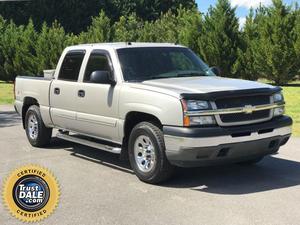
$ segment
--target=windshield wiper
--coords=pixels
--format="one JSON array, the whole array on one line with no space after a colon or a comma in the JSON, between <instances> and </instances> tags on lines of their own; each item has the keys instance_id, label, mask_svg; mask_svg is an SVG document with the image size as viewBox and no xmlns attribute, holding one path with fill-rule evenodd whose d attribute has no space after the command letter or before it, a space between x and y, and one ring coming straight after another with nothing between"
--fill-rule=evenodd
<instances>
[{"instance_id":1,"label":"windshield wiper","mask_svg":"<svg viewBox=\"0 0 300 225\"><path fill-rule=\"evenodd\" d=\"M147 78L147 80L158 79L171 78L173 78L173 76L168 76L170 75L166 76L167 75L163 76L154 76Z\"/></svg>"},{"instance_id":2,"label":"windshield wiper","mask_svg":"<svg viewBox=\"0 0 300 225\"><path fill-rule=\"evenodd\" d=\"M176 77L186 77L201 76L207 76L207 74L203 72L191 72L187 73L178 73Z\"/></svg>"},{"instance_id":3,"label":"windshield wiper","mask_svg":"<svg viewBox=\"0 0 300 225\"><path fill-rule=\"evenodd\" d=\"M192 71L194 72L180 72L169 74L171 73L161 74L163 75L152 76L148 78L147 79L147 80L158 79L172 78L185 77L202 76L206 76L208 75L204 72L196 71Z\"/></svg>"}]
</instances>

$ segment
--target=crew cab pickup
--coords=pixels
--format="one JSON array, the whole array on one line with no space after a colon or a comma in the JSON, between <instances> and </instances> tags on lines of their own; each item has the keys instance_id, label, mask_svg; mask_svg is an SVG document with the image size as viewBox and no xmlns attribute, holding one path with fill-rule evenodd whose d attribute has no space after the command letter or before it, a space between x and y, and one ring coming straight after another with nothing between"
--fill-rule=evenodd
<instances>
[{"instance_id":1,"label":"crew cab pickup","mask_svg":"<svg viewBox=\"0 0 300 225\"><path fill-rule=\"evenodd\" d=\"M182 167L194 167L230 163L238 163L251 164L260 161L264 156L275 153L287 142L291 135L292 119L284 114L284 99L281 88L256 82L221 77L218 67L210 68L194 53L186 47L174 44L144 43L108 43L104 44L90 44L67 47L63 52L53 76L40 78L34 77L17 77L15 85L15 109L22 117L23 125L30 143L36 147L42 147L51 143L52 129L58 128L57 137L69 141L115 153L129 159L132 168L140 180L150 183L158 183L170 177L175 166Z\"/></svg>"}]
</instances>

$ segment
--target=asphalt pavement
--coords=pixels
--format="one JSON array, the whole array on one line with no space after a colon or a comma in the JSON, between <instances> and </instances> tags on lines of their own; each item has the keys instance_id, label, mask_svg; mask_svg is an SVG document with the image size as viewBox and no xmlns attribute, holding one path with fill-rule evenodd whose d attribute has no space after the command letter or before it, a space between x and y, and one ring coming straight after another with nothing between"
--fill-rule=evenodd
<instances>
[{"instance_id":1,"label":"asphalt pavement","mask_svg":"<svg viewBox=\"0 0 300 225\"><path fill-rule=\"evenodd\" d=\"M293 138L280 150L279 154L265 158L261 163L253 166L244 166L236 165L191 169L178 169L173 179L158 186L141 183L133 173L128 162L119 160L118 156L99 150L71 143L54 138L50 147L41 149L32 147L27 140L19 117L15 113L12 106L0 106L0 177L1 193L3 180L13 170L18 167L30 163L39 164L50 169L58 179L61 190L61 195L59 206L51 216L39 224L71 225L100 224L126 224L130 225L165 224L230 225L240 224L263 225L300 225L300 138ZM22 224L10 215L0 201L0 225Z\"/></svg>"}]
</instances>

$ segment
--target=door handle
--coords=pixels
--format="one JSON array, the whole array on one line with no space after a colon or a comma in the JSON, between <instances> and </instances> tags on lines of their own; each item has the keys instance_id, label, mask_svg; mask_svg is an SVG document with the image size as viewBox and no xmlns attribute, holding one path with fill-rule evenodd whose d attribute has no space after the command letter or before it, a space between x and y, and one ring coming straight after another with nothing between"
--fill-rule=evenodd
<instances>
[{"instance_id":1,"label":"door handle","mask_svg":"<svg viewBox=\"0 0 300 225\"><path fill-rule=\"evenodd\" d=\"M60 93L60 89L58 88L54 88L54 94L59 95Z\"/></svg>"},{"instance_id":2,"label":"door handle","mask_svg":"<svg viewBox=\"0 0 300 225\"><path fill-rule=\"evenodd\" d=\"M79 90L78 93L78 97L82 97L81 98L85 97L85 91L83 90Z\"/></svg>"}]
</instances>

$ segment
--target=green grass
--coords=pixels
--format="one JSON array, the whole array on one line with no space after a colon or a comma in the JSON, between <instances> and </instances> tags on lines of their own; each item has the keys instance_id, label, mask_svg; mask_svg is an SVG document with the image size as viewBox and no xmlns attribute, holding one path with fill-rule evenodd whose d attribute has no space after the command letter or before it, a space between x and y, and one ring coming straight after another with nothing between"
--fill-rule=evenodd
<instances>
[{"instance_id":1,"label":"green grass","mask_svg":"<svg viewBox=\"0 0 300 225\"><path fill-rule=\"evenodd\" d=\"M7 104L12 104L14 100L13 91L13 84L9 83L5 83L0 81L0 105Z\"/></svg>"},{"instance_id":2,"label":"green grass","mask_svg":"<svg viewBox=\"0 0 300 225\"><path fill-rule=\"evenodd\" d=\"M300 136L300 86L291 86L289 87L283 87L283 92L285 97L286 105L286 114L292 117L294 122L293 129L293 135L296 136Z\"/></svg>"},{"instance_id":3,"label":"green grass","mask_svg":"<svg viewBox=\"0 0 300 225\"><path fill-rule=\"evenodd\" d=\"M300 83L294 84L296 86L291 86L283 87L284 95L285 95L286 107L286 114L292 117L294 121L293 130L293 135L296 136L300 136ZM0 82L0 105L7 104L12 104L13 102L13 84L9 83Z\"/></svg>"}]
</instances>

